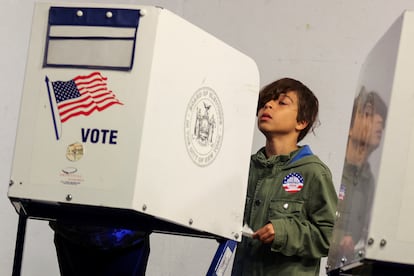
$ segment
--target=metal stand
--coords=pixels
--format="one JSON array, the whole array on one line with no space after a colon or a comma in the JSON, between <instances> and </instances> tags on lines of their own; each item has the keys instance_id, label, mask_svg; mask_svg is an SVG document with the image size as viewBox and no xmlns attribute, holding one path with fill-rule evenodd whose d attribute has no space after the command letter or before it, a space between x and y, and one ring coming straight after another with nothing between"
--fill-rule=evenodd
<instances>
[{"instance_id":1,"label":"metal stand","mask_svg":"<svg viewBox=\"0 0 414 276\"><path fill-rule=\"evenodd\" d=\"M21 272L23 253L24 246L25 236L27 221L28 216L22 211L19 213L19 217L16 241L14 260L13 267L12 276L20 276Z\"/></svg>"},{"instance_id":2,"label":"metal stand","mask_svg":"<svg viewBox=\"0 0 414 276\"><path fill-rule=\"evenodd\" d=\"M24 245L25 239L27 220L31 218L41 219L51 221L58 220L73 223L83 223L87 222L95 225L123 227L131 229L169 234L175 234L203 238L215 238L220 243L212 261L206 276L223 276L238 243L233 240L221 239L208 233L202 232L182 226L159 220L150 216L140 215L129 210L115 209L104 207L95 207L79 205L57 204L46 204L43 202L36 202L17 199L12 198L11 200L19 216L12 276L21 276L21 271Z\"/></svg>"},{"instance_id":3,"label":"metal stand","mask_svg":"<svg viewBox=\"0 0 414 276\"><path fill-rule=\"evenodd\" d=\"M350 269L338 268L331 271L327 271L327 276L346 276L353 275L376 276L396 276L394 275L403 276L410 276L414 275L414 266L405 264L386 262L374 260L364 260L360 266L356 266Z\"/></svg>"},{"instance_id":4,"label":"metal stand","mask_svg":"<svg viewBox=\"0 0 414 276\"><path fill-rule=\"evenodd\" d=\"M237 242L232 240L224 240L222 241L221 241L210 266L206 276L219 276L224 275L224 273L229 263L237 245Z\"/></svg>"}]
</instances>

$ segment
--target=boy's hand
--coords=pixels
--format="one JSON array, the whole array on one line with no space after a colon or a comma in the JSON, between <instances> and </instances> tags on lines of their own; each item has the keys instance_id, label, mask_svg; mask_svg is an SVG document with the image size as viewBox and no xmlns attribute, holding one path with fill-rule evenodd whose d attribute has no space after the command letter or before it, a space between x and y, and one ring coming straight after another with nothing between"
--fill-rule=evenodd
<instances>
[{"instance_id":1,"label":"boy's hand","mask_svg":"<svg viewBox=\"0 0 414 276\"><path fill-rule=\"evenodd\" d=\"M273 241L275 236L275 232L272 224L270 223L267 224L259 229L254 233L253 234L252 238L260 240L261 242L266 244L274 242Z\"/></svg>"}]
</instances>

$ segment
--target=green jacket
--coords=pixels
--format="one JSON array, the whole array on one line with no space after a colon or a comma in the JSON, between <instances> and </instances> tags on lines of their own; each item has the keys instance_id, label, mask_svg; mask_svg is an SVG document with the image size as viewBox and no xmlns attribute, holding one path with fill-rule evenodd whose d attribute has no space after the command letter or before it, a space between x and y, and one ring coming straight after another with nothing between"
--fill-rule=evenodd
<instances>
[{"instance_id":1,"label":"green jacket","mask_svg":"<svg viewBox=\"0 0 414 276\"><path fill-rule=\"evenodd\" d=\"M259 240L243 237L242 242L238 245L231 275L246 275L250 276L273 275L281 276L286 275L298 276L303 275L319 275L320 258L327 255L329 247L334 223L337 200L337 195L333 184L330 170L317 156L313 155L308 146L304 146L288 155L266 158L263 148L251 157L244 221L255 231L271 221L275 230L275 237L272 244L263 244Z\"/></svg>"}]
</instances>

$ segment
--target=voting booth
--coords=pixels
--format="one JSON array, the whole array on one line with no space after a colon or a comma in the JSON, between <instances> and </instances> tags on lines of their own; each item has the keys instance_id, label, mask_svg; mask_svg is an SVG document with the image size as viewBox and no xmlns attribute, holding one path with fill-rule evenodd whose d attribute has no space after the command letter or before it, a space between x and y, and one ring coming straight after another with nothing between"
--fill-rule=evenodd
<instances>
[{"instance_id":1,"label":"voting booth","mask_svg":"<svg viewBox=\"0 0 414 276\"><path fill-rule=\"evenodd\" d=\"M414 11L405 11L378 42L369 54L362 68L354 104L340 190L337 217L327 264L328 275L414 275L414 222L412 218L414 209L414 186L411 180L414 166L414 80L412 73L414 66Z\"/></svg>"},{"instance_id":2,"label":"voting booth","mask_svg":"<svg viewBox=\"0 0 414 276\"><path fill-rule=\"evenodd\" d=\"M259 76L256 64L252 59L178 16L161 7L108 4L58 4L36 3L34 15L8 196L18 213L33 218L50 220L63 219L134 226L154 231L167 232L240 241L248 173L259 85Z\"/></svg>"}]
</instances>

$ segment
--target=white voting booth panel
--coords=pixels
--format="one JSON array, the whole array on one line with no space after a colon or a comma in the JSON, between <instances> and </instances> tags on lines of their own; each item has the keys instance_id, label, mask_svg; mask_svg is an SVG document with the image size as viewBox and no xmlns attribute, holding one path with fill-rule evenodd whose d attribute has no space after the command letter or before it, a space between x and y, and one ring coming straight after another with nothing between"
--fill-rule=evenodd
<instances>
[{"instance_id":1,"label":"white voting booth panel","mask_svg":"<svg viewBox=\"0 0 414 276\"><path fill-rule=\"evenodd\" d=\"M385 124L382 132L377 131L377 138L381 137L381 143L378 148L374 149L368 160L369 169L372 173L372 179L367 179L367 171L354 173L353 184L344 187L344 178L339 194L339 201L349 204L348 208L338 209L338 220L335 226L333 240L328 259L328 270L340 269L345 271L369 265L375 268L375 263L381 263L382 268L391 268L395 275L412 275L414 262L414 223L413 219L414 207L414 187L413 183L414 153L414 80L413 76L414 60L414 11L405 11L378 42L369 54L361 71L358 92L376 92L385 104L386 109L383 115ZM346 229L356 229L359 239L354 239L351 251L348 236L348 247L345 246L345 237L350 234ZM362 193L358 192L350 193L351 189L358 190L357 185L362 185L360 190L366 190ZM344 176L349 172L349 168L345 164L343 172ZM365 208L359 208L367 202L372 202ZM367 188L371 180L374 185ZM348 214L341 210L351 210ZM391 275L391 274L375 274L371 275ZM358 178L365 179L360 182ZM359 222L360 217L365 218ZM395 269L401 269L397 273Z\"/></svg>"},{"instance_id":2,"label":"white voting booth panel","mask_svg":"<svg viewBox=\"0 0 414 276\"><path fill-rule=\"evenodd\" d=\"M257 66L252 59L169 11L158 7L146 6L86 4L59 4L37 3L35 8L10 185L8 195L18 211L25 208L23 202L38 202L51 205L107 207L128 210L203 232L240 241L250 155L253 136L259 81Z\"/></svg>"}]
</instances>

